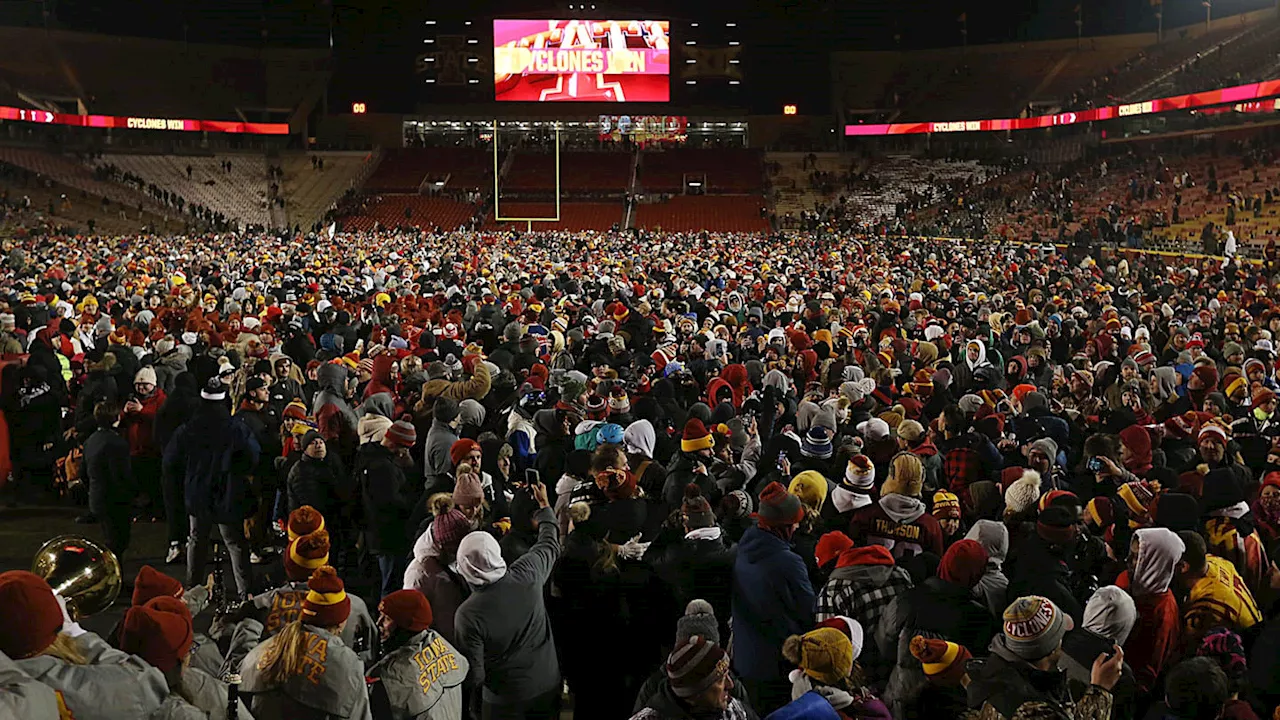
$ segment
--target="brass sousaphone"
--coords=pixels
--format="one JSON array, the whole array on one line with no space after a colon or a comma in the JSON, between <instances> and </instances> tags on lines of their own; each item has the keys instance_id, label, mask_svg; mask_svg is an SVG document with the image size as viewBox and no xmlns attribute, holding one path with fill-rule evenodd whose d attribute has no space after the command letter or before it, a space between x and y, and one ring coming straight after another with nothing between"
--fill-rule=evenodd
<instances>
[{"instance_id":1,"label":"brass sousaphone","mask_svg":"<svg viewBox=\"0 0 1280 720\"><path fill-rule=\"evenodd\" d=\"M33 560L31 571L45 580L57 594L65 599L68 614L72 621L78 621L107 609L113 604L120 592L122 584L120 563L112 551L87 538L71 535L62 535L47 541L37 552Z\"/></svg>"}]
</instances>

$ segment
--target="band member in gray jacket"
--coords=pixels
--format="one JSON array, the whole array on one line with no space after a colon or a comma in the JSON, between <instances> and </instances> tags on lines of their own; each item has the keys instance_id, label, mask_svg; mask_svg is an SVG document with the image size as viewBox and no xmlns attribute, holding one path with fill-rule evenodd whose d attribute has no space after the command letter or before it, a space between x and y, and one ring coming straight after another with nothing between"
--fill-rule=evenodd
<instances>
[{"instance_id":1,"label":"band member in gray jacket","mask_svg":"<svg viewBox=\"0 0 1280 720\"><path fill-rule=\"evenodd\" d=\"M63 632L64 614L50 586L40 577L24 570L0 573L0 646L0 650L27 676L50 687L60 695L70 715L83 720L134 720L147 717L158 710L169 694L168 686L162 673L141 659L112 648L97 635L74 628L78 636Z\"/></svg>"},{"instance_id":2,"label":"band member in gray jacket","mask_svg":"<svg viewBox=\"0 0 1280 720\"><path fill-rule=\"evenodd\" d=\"M467 659L431 627L433 620L432 608L424 595L417 590L407 589L388 594L380 604L379 625L384 656L367 672L367 676L375 681L370 690L370 701L374 720L462 720L462 686L469 669Z\"/></svg>"},{"instance_id":3,"label":"band member in gray jacket","mask_svg":"<svg viewBox=\"0 0 1280 720\"><path fill-rule=\"evenodd\" d=\"M264 626L256 620L245 620L236 629L229 655L236 656L245 648L251 648L240 667L242 678L240 693L251 697L250 706L254 716L262 718L289 718L293 720L372 720L362 663L354 652L344 644L340 636L349 615L351 604L342 581L331 566L316 568L308 583L308 593L303 601L300 619L287 625L266 642L259 644Z\"/></svg>"}]
</instances>

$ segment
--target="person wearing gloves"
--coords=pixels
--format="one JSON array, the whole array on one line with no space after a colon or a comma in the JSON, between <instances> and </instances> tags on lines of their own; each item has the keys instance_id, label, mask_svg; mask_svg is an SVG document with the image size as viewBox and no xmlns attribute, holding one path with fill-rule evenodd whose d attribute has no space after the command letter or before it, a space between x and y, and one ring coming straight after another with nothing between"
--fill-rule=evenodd
<instances>
[{"instance_id":1,"label":"person wearing gloves","mask_svg":"<svg viewBox=\"0 0 1280 720\"><path fill-rule=\"evenodd\" d=\"M372 720L362 661L339 637L350 614L351 602L343 583L332 566L317 567L307 582L308 591L303 601L299 619L289 623L274 636L262 643L263 624L250 618L238 625L232 638L230 655L234 657L247 648L248 652L240 666L241 694L248 697L253 715L258 718L297 718L301 720Z\"/></svg>"},{"instance_id":2,"label":"person wearing gloves","mask_svg":"<svg viewBox=\"0 0 1280 720\"><path fill-rule=\"evenodd\" d=\"M130 608L122 622L120 638L122 650L140 657L164 673L170 692L161 709L151 716L151 720L228 720L228 686L204 671L191 667L194 638L191 615L186 605L176 597L161 596ZM254 720L244 704L239 704L235 720Z\"/></svg>"},{"instance_id":3,"label":"person wearing gloves","mask_svg":"<svg viewBox=\"0 0 1280 720\"><path fill-rule=\"evenodd\" d=\"M25 675L51 688L57 693L59 705L74 718L92 720L134 720L147 717L159 710L170 692L163 673L139 658L111 647L100 637L68 622L57 597L46 581L26 570L0 573L0 645L0 650Z\"/></svg>"},{"instance_id":4,"label":"person wearing gloves","mask_svg":"<svg viewBox=\"0 0 1280 720\"><path fill-rule=\"evenodd\" d=\"M816 692L826 700L842 720L893 720L887 707L866 687L862 670L857 661L862 648L863 632L857 621L849 618L839 617L821 623L819 627L803 635L790 636L782 647L783 656L798 668L789 673L788 678L792 684L791 696L793 701L810 692Z\"/></svg>"},{"instance_id":5,"label":"person wearing gloves","mask_svg":"<svg viewBox=\"0 0 1280 720\"><path fill-rule=\"evenodd\" d=\"M1002 617L1002 632L991 641L990 654L984 661L972 660L967 666L970 683L968 687L969 706L980 709L980 717L993 720L1005 720L1036 715L1070 718L1074 720L1106 720L1111 717L1113 702L1111 691L1119 680L1125 654L1118 645L1113 645L1111 657L1101 653L1091 664L1089 685L1081 691L1074 691L1068 684L1068 676L1057 669L1062 653L1062 639L1074 626L1073 620L1050 600L1039 595L1016 598L1005 610Z\"/></svg>"},{"instance_id":6,"label":"person wearing gloves","mask_svg":"<svg viewBox=\"0 0 1280 720\"><path fill-rule=\"evenodd\" d=\"M457 646L470 664L466 683L472 693L473 711L483 708L484 718L527 718L531 720L559 719L561 676L542 591L560 553L558 527L548 502L546 486L539 482L529 487L539 509L534 516L538 535L537 542L509 568L493 535L482 531L472 532L463 539L458 550L458 570L473 592L458 609L454 618Z\"/></svg>"},{"instance_id":7,"label":"person wearing gloves","mask_svg":"<svg viewBox=\"0 0 1280 720\"><path fill-rule=\"evenodd\" d=\"M732 599L732 623L734 646L734 670L747 687L755 708L763 713L776 709L790 701L790 682L785 678L788 671L780 650L787 637L801 633L812 624L814 595L803 559L790 549L790 541L805 512L799 498L789 493L779 483L771 482L761 493L756 526L747 530L738 546L734 565Z\"/></svg>"},{"instance_id":8,"label":"person wearing gloves","mask_svg":"<svg viewBox=\"0 0 1280 720\"><path fill-rule=\"evenodd\" d=\"M462 717L462 686L469 668L466 658L432 628L433 616L431 605L419 591L408 589L390 593L380 603L379 629L384 655L365 673L373 682L369 691L373 720L455 720Z\"/></svg>"}]
</instances>

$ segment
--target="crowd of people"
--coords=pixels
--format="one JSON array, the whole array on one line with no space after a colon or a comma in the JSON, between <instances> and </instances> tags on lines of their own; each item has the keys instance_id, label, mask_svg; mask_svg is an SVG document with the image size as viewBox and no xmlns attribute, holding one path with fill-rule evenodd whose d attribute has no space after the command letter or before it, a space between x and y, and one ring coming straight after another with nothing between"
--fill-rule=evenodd
<instances>
[{"instance_id":1,"label":"crowd of people","mask_svg":"<svg viewBox=\"0 0 1280 720\"><path fill-rule=\"evenodd\" d=\"M146 566L132 579L127 615L107 636L82 630L44 579L19 570L0 574L0 707L20 718L228 718L226 673L238 674L239 718L559 718L568 707L579 720L1017 718L1270 718L1280 700L1277 540L1280 536L1276 287L1260 266L1230 260L1051 252L1035 246L809 233L382 233L302 236L90 237L8 241L0 285L0 402L8 437L6 502L24 506L87 488L87 515L118 558L133 557L132 527L141 517L167 523L169 569ZM230 587L209 579L212 536L230 557Z\"/></svg>"}]
</instances>

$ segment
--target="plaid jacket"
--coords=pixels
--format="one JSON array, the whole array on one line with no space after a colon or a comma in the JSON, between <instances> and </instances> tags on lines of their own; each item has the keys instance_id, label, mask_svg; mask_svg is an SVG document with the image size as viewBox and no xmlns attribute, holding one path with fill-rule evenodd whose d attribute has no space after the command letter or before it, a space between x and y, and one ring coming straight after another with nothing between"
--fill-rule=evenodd
<instances>
[{"instance_id":1,"label":"plaid jacket","mask_svg":"<svg viewBox=\"0 0 1280 720\"><path fill-rule=\"evenodd\" d=\"M818 622L840 615L856 619L862 625L866 636L872 636L879 620L887 608L899 595L912 587L910 576L903 568L887 565L852 565L835 569L817 597L815 617Z\"/></svg>"}]
</instances>

